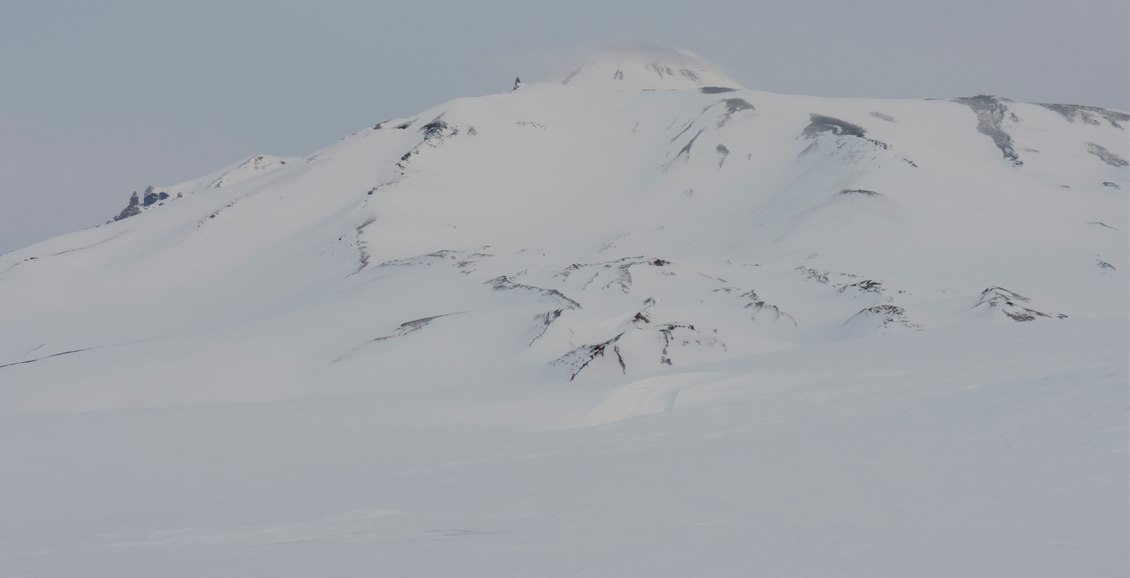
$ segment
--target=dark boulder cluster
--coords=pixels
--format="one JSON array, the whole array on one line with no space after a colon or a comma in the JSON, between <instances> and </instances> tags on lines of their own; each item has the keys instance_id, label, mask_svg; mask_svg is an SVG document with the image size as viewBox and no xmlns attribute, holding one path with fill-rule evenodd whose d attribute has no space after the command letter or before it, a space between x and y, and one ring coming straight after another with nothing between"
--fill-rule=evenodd
<instances>
[{"instance_id":1,"label":"dark boulder cluster","mask_svg":"<svg viewBox=\"0 0 1130 578\"><path fill-rule=\"evenodd\" d=\"M138 195L135 191L131 196L130 200L126 208L123 209L118 215L113 218L113 221L118 221L138 214L141 212Z\"/></svg>"},{"instance_id":2,"label":"dark boulder cluster","mask_svg":"<svg viewBox=\"0 0 1130 578\"><path fill-rule=\"evenodd\" d=\"M142 199L142 205L146 207L150 206L158 202L169 198L169 195L165 192L153 192L152 187L149 187L146 191Z\"/></svg>"},{"instance_id":3,"label":"dark boulder cluster","mask_svg":"<svg viewBox=\"0 0 1130 578\"><path fill-rule=\"evenodd\" d=\"M113 221L117 221L140 214L142 207L148 207L161 201L168 199L170 195L165 192L156 192L151 185L145 189L143 196L139 198L137 191L133 192L127 205L118 215L113 218Z\"/></svg>"}]
</instances>

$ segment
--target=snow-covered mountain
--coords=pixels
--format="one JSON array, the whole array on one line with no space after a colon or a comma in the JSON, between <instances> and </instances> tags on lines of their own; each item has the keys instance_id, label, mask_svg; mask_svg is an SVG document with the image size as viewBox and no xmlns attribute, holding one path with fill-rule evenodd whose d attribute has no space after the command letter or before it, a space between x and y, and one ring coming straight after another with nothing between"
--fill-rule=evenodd
<instances>
[{"instance_id":1,"label":"snow-covered mountain","mask_svg":"<svg viewBox=\"0 0 1130 578\"><path fill-rule=\"evenodd\" d=\"M187 443L194 452L253 433L246 416L277 438L259 443L249 479L199 492L182 488L165 497L194 508L136 509L129 523L91 503L79 508L96 532L57 538L79 558L132 573L152 561L201 556L219 570L222 547L345 540L349 544L409 540L386 525L388 504L352 484L338 497L311 498L321 474L305 472L281 492L291 516L307 520L290 530L265 503L245 507L238 523L215 509L294 464L276 452L341 452L328 461L374 483L384 475L414 475L428 497L447 491L409 471L457 463L443 442L460 430L467 460L501 460L497 468L460 468L468 502L442 510L463 521L408 517L404 531L457 557L463 548L527 547L558 566L523 565L524 555L474 567L480 575L621 575L645 567L649 574L749 575L746 569L788 570L771 525L827 545L852 499L886 499L882 484L864 487L875 470L906 478L912 498L890 498L917 515L877 506L868 540L823 556L794 549L801 575L1001 575L1001 569L1024 568L1018 575L1093 575L1125 564L1125 442L1130 114L1075 105L1025 103L986 95L948 100L865 100L783 95L747 89L695 54L655 48L620 48L582 59L565 71L506 93L458 100L366 128L302 159L258 155L195 181L154 189L111 222L0 256L0 411L20 440L60 428L117 444L137 430L158 440L135 451L162 464L161 445ZM846 476L832 503L783 491L790 476L758 479L758 467L736 466L737 479L797 507L773 509L720 477L723 462L746 459L741 442L784 432L786 438L753 451L773 467L794 472L811 491L828 490L810 475ZM665 528L647 539L661 549L685 539L714 541L715 573L668 563L632 565L644 544L624 532L637 521ZM704 455L705 470L685 483L730 497L734 511L767 516L760 530L678 490L681 473L655 470L657 445L681 459ZM523 526L519 512L539 511L596 462L610 479L604 498L561 498L577 518ZM61 516L23 505L0 537L25 569L49 568L31 552L50 547L15 530ZM407 455L378 444L390 466L342 465L365 445L341 440L351 428L375 436L425 434ZM504 515L475 509L509 507L486 496L488 477L514 474L513 492L555 490ZM770 565L746 565L722 554L741 533L776 545ZM963 531L984 510L997 513L984 532L1023 533L1016 541L988 539L1002 556L980 551ZM374 559L420 570L393 575L441 575L450 567L421 564L414 548L381 548ZM668 490L635 495L636 476L604 461L619 450ZM954 558L901 531L912 515L930 519ZM183 442L163 422L197 415L220 430ZM576 547L605 566L586 566L561 544L588 532L624 547L620 554L586 541ZM529 477L513 460L556 452L565 457L541 462L559 474ZM98 500L126 500L113 483L123 471L96 469ZM873 564L883 544L896 539L920 557ZM58 498L29 475L10 480L10 489ZM923 504L927 490L956 499L957 511ZM1070 469L1017 490L1014 482L1060 465ZM683 530L650 509L670 499ZM232 452L199 462L221 478ZM298 443L284 425L296 419L315 441ZM1022 516L1028 505L1052 517L1043 526ZM1017 460L1001 477L994 464L969 460ZM983 467L967 477L933 467ZM583 515L589 499L614 513ZM1013 453L994 444L1005 438L1024 447ZM11 438L2 449L30 459ZM712 435L724 446L702 450ZM82 442L60 451L77 457Z\"/></svg>"}]
</instances>

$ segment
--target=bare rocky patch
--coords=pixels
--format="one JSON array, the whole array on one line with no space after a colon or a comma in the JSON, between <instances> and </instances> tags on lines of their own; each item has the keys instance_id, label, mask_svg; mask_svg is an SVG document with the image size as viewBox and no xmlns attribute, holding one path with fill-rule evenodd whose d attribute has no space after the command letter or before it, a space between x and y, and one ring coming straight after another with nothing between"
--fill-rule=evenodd
<instances>
[{"instance_id":1,"label":"bare rocky patch","mask_svg":"<svg viewBox=\"0 0 1130 578\"><path fill-rule=\"evenodd\" d=\"M1012 101L989 95L980 95L972 97L958 98L953 101L965 105L975 112L978 119L977 131L990 137L1001 152L1005 160L1017 167L1022 166L1023 163L1014 149L1012 137L1003 129L1003 123L1008 110L1007 103Z\"/></svg>"},{"instance_id":2,"label":"bare rocky patch","mask_svg":"<svg viewBox=\"0 0 1130 578\"><path fill-rule=\"evenodd\" d=\"M1090 142L1086 143L1087 152L1097 157L1103 162L1111 166L1119 168L1130 165L1128 161L1116 155L1100 145Z\"/></svg>"},{"instance_id":3,"label":"bare rocky patch","mask_svg":"<svg viewBox=\"0 0 1130 578\"><path fill-rule=\"evenodd\" d=\"M993 286L981 292L979 301L975 304L974 308L996 309L1009 318L1018 322L1026 322L1035 320L1039 318L1058 319L1064 319L1068 316L1064 314L1048 313L1029 307L1030 299L1022 295L998 286Z\"/></svg>"}]
</instances>

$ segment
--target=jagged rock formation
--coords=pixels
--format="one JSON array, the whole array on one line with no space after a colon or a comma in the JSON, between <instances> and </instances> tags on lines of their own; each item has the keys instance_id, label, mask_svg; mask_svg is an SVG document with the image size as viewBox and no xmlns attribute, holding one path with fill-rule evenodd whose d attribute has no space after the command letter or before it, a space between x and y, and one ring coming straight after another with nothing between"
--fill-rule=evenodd
<instances>
[{"instance_id":1,"label":"jagged rock formation","mask_svg":"<svg viewBox=\"0 0 1130 578\"><path fill-rule=\"evenodd\" d=\"M137 191L133 192L127 205L118 215L113 218L113 221L117 221L140 214L141 210Z\"/></svg>"}]
</instances>

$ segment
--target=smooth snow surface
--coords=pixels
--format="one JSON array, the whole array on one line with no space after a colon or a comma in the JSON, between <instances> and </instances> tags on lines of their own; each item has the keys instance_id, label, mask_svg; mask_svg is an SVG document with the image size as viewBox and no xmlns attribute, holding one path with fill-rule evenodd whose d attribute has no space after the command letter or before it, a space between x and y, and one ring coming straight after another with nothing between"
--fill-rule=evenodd
<instances>
[{"instance_id":1,"label":"smooth snow surface","mask_svg":"<svg viewBox=\"0 0 1130 578\"><path fill-rule=\"evenodd\" d=\"M255 156L192 182L155 189L170 196L135 216L0 256L0 576L1123 576L1128 564L1128 298L1128 114L1100 109L1023 103L987 96L945 101L823 99L744 90L694 54L649 48L604 51L561 76L505 94L463 99L363 130L302 159Z\"/></svg>"}]
</instances>

